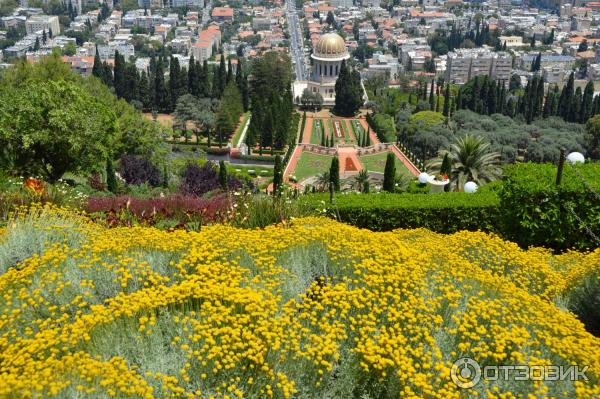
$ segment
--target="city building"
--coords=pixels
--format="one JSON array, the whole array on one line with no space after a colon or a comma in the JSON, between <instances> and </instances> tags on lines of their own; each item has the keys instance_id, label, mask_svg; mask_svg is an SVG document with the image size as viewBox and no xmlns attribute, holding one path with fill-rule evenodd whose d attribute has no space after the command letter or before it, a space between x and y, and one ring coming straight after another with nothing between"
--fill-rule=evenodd
<instances>
[{"instance_id":1,"label":"city building","mask_svg":"<svg viewBox=\"0 0 600 399\"><path fill-rule=\"evenodd\" d=\"M33 15L27 19L25 25L27 34L30 34L45 30L47 32L51 31L54 36L60 33L60 27L59 20L58 16L42 15Z\"/></svg>"},{"instance_id":2,"label":"city building","mask_svg":"<svg viewBox=\"0 0 600 399\"><path fill-rule=\"evenodd\" d=\"M232 8L228 7L215 7L212 11L211 15L213 20L217 22L232 22L233 20L233 14L234 10Z\"/></svg>"},{"instance_id":3,"label":"city building","mask_svg":"<svg viewBox=\"0 0 600 399\"><path fill-rule=\"evenodd\" d=\"M475 76L488 75L493 79L508 82L510 78L512 67L512 58L507 52L493 52L486 49L479 48L477 49L458 49L452 52L448 53L447 60L445 77L446 81L458 84L463 84Z\"/></svg>"}]
</instances>

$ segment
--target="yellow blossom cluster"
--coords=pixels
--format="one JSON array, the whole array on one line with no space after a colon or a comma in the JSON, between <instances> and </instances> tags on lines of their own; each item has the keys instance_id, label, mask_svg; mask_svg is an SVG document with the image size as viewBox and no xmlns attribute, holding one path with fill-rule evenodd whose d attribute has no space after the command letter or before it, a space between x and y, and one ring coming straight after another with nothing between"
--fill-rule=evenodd
<instances>
[{"instance_id":1,"label":"yellow blossom cluster","mask_svg":"<svg viewBox=\"0 0 600 399\"><path fill-rule=\"evenodd\" d=\"M442 235L419 229L376 234L322 218L300 218L287 225L252 230L220 225L203 228L201 232L167 231L141 227L104 229L71 212L52 208L18 214L0 238L0 263L24 237L62 237L41 242L43 249L17 261L0 274L0 398L100 397L135 398L393 398L600 398L600 342L563 304L582 281L600 277L600 250L589 253L569 252L558 256L539 248L524 250L493 235L471 232ZM587 365L586 381L482 381L471 389L461 389L451 380L452 363L467 356L484 365Z\"/></svg>"}]
</instances>

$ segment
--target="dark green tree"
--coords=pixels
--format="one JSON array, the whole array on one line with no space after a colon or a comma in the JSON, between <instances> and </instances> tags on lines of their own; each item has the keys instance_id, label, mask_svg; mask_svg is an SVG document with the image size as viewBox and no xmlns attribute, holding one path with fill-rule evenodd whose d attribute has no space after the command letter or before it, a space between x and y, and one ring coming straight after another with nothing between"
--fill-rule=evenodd
<instances>
[{"instance_id":1,"label":"dark green tree","mask_svg":"<svg viewBox=\"0 0 600 399\"><path fill-rule=\"evenodd\" d=\"M280 155L277 155L275 158L274 172L273 181L273 193L277 195L280 191L282 187L283 181L283 167L282 160Z\"/></svg>"},{"instance_id":2,"label":"dark green tree","mask_svg":"<svg viewBox=\"0 0 600 399\"><path fill-rule=\"evenodd\" d=\"M330 184L333 188L334 191L339 192L340 190L340 169L339 158L336 156L332 158L329 174L330 180Z\"/></svg>"},{"instance_id":3,"label":"dark green tree","mask_svg":"<svg viewBox=\"0 0 600 399\"><path fill-rule=\"evenodd\" d=\"M335 85L335 104L333 110L335 114L343 116L353 116L359 109L362 104L362 89L360 83L360 76L358 72L349 70L344 60L341 64L339 75Z\"/></svg>"},{"instance_id":4,"label":"dark green tree","mask_svg":"<svg viewBox=\"0 0 600 399\"><path fill-rule=\"evenodd\" d=\"M396 171L395 160L395 156L392 152L388 152L385 165L384 173L383 190L390 192L395 192L395 181Z\"/></svg>"},{"instance_id":5,"label":"dark green tree","mask_svg":"<svg viewBox=\"0 0 600 399\"><path fill-rule=\"evenodd\" d=\"M115 171L111 157L110 156L107 158L106 165L106 179L108 191L112 193L116 193L117 191L117 182L115 174Z\"/></svg>"},{"instance_id":6,"label":"dark green tree","mask_svg":"<svg viewBox=\"0 0 600 399\"><path fill-rule=\"evenodd\" d=\"M219 180L219 184L223 190L227 190L228 188L228 178L227 169L224 161L222 160L220 161L219 162L219 176L218 174Z\"/></svg>"},{"instance_id":7,"label":"dark green tree","mask_svg":"<svg viewBox=\"0 0 600 399\"><path fill-rule=\"evenodd\" d=\"M593 110L594 92L594 87L593 82L589 81L585 87L583 95L579 123L585 123L592 115Z\"/></svg>"}]
</instances>

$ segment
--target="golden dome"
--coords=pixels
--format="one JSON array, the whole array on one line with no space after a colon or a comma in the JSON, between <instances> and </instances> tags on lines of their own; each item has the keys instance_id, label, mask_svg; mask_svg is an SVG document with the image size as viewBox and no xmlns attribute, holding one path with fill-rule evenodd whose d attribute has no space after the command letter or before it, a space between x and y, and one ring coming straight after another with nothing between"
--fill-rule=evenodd
<instances>
[{"instance_id":1,"label":"golden dome","mask_svg":"<svg viewBox=\"0 0 600 399\"><path fill-rule=\"evenodd\" d=\"M349 55L348 54L344 39L336 33L328 33L321 36L318 41L314 48L314 55L320 58L336 58L340 57L345 58Z\"/></svg>"}]
</instances>

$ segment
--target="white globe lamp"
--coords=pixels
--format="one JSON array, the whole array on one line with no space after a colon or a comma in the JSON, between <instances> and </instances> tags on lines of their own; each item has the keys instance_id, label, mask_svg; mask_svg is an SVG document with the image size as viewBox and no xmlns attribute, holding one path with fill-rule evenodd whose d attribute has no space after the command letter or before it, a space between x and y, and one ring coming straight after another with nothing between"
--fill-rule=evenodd
<instances>
[{"instance_id":1,"label":"white globe lamp","mask_svg":"<svg viewBox=\"0 0 600 399\"><path fill-rule=\"evenodd\" d=\"M429 176L426 172L423 172L419 174L418 179L419 183L424 184L428 182Z\"/></svg>"},{"instance_id":2,"label":"white globe lamp","mask_svg":"<svg viewBox=\"0 0 600 399\"><path fill-rule=\"evenodd\" d=\"M569 163L573 165L579 163L585 163L585 158L583 154L579 152L572 152L568 154L566 158Z\"/></svg>"},{"instance_id":3,"label":"white globe lamp","mask_svg":"<svg viewBox=\"0 0 600 399\"><path fill-rule=\"evenodd\" d=\"M469 193L474 193L477 191L478 187L478 186L475 182L471 181L467 182L466 182L464 186L464 192Z\"/></svg>"}]
</instances>

